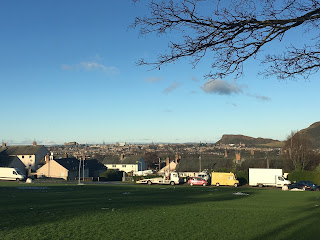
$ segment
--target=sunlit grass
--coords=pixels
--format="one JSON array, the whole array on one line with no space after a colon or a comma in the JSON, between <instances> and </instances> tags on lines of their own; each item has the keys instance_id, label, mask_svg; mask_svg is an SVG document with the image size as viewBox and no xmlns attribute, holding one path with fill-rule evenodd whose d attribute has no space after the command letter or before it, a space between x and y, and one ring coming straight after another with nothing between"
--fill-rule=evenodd
<instances>
[{"instance_id":1,"label":"sunlit grass","mask_svg":"<svg viewBox=\"0 0 320 240\"><path fill-rule=\"evenodd\" d=\"M210 239L310 239L318 235L318 225L320 218L320 192L284 192L279 189L239 188L193 187L188 186L134 185L88 185L80 186L68 184L42 184L8 183L0 182L0 239L7 239L80 239L197 239L201 238ZM249 195L234 195L235 191Z\"/></svg>"}]
</instances>

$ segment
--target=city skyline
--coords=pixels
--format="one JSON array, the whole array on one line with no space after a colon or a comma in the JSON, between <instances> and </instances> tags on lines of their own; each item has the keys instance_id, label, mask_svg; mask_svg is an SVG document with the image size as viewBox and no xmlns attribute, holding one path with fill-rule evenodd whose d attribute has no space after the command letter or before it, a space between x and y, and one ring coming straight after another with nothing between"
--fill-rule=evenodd
<instances>
[{"instance_id":1,"label":"city skyline","mask_svg":"<svg viewBox=\"0 0 320 240\"><path fill-rule=\"evenodd\" d=\"M74 141L81 143L113 143L117 142L140 143L157 143L216 142L225 134L240 134L248 136L285 140L292 130L301 130L320 120L318 94L320 85L318 72L307 80L303 79L280 81L274 77L265 78L258 73L264 68L257 59L252 59L244 65L244 75L238 79L205 79L203 76L210 71L210 55L207 55L194 69L187 59L153 70L149 67L135 65L139 59L144 58L150 61L165 51L168 41L182 37L174 33L163 36L150 35L145 37L139 36L139 30L128 27L134 22L135 17L142 16L148 11L143 1L138 1L135 5L131 0L89 1L8 1L4 0L0 4L2 37L0 41L1 51L0 64L1 68L0 75L2 111L0 119L1 130L0 135L1 140L10 144L31 144L35 140L40 144L48 145ZM288 32L281 41L272 42L264 49L264 53L281 51L287 44L294 43L302 44L307 43L305 29L302 27Z\"/></svg>"}]
</instances>

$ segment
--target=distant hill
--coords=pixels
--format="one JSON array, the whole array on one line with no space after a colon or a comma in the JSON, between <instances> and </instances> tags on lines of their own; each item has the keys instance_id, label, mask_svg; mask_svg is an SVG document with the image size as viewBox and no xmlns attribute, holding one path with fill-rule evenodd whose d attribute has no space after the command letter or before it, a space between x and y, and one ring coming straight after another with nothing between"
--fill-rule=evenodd
<instances>
[{"instance_id":1,"label":"distant hill","mask_svg":"<svg viewBox=\"0 0 320 240\"><path fill-rule=\"evenodd\" d=\"M316 148L320 148L320 122L315 122L307 128L303 129L298 132L301 134L305 134L309 136L313 144L313 147Z\"/></svg>"},{"instance_id":2,"label":"distant hill","mask_svg":"<svg viewBox=\"0 0 320 240\"><path fill-rule=\"evenodd\" d=\"M228 135L226 134L222 136L222 138L215 144L236 144L236 145L240 144L244 144L247 146L270 146L268 145L277 146L281 146L281 142L277 140L261 138L255 138L247 136L241 135Z\"/></svg>"}]
</instances>

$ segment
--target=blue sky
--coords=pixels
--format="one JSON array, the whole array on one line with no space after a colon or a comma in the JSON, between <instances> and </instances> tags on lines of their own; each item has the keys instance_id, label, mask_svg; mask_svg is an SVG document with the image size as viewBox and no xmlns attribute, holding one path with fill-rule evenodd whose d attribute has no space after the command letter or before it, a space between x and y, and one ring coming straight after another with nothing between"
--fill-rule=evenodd
<instances>
[{"instance_id":1,"label":"blue sky","mask_svg":"<svg viewBox=\"0 0 320 240\"><path fill-rule=\"evenodd\" d=\"M245 66L245 75L235 81L231 79L217 80L213 83L202 77L210 71L210 56L206 57L194 70L187 59L163 67L159 70L150 70L150 67L138 67L135 63L142 57L151 60L166 49L168 40L179 39L179 35L153 36L139 37L138 29L129 29L136 16L142 16L146 11L143 1L135 5L129 0L88 1L80 0L34 1L2 0L0 4L0 99L2 106L0 117L0 138L11 144L31 144L33 140L43 144L58 144L71 141L82 143L145 142L217 142L223 134L239 134L283 140L294 130L300 130L319 120L319 72L307 80L301 79L294 81L279 81L275 77L265 78L258 74L263 68L257 60L252 59ZM305 32L296 30L287 35L281 43L277 42L263 50L268 51L277 51L289 42L298 43L305 42Z\"/></svg>"}]
</instances>

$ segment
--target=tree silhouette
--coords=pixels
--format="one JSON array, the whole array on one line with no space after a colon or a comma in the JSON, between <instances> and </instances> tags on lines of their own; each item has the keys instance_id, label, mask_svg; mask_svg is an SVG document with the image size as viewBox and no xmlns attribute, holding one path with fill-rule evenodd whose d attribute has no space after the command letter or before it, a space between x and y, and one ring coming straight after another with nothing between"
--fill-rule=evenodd
<instances>
[{"instance_id":1,"label":"tree silhouette","mask_svg":"<svg viewBox=\"0 0 320 240\"><path fill-rule=\"evenodd\" d=\"M182 58L190 58L194 68L204 56L209 54L212 59L212 70L205 76L209 78L222 78L232 74L239 78L243 73L243 65L248 59L255 58L262 48L266 49L269 43L277 40L281 41L284 35L290 30L296 29L301 26L310 34L308 39L311 44L298 47L292 45L284 46L283 53L265 56L261 63L269 66L262 73L267 76L274 75L281 79L293 78L299 76L308 77L319 70L320 64L320 46L319 35L313 38L311 34L319 30L320 6L320 1L314 0L234 0L226 1L214 0L210 1L200 0L161 1L153 0L149 5L150 12L145 16L136 18L133 27L139 28L142 35L151 33L164 34L171 32L178 32L182 34L183 40L179 42L170 42L168 47L169 53L160 54L154 62L148 62L143 59L139 60L138 65L151 65L155 68L159 68L163 65L172 63ZM207 14L203 13L205 7ZM208 11L211 7L212 11Z\"/></svg>"}]
</instances>

